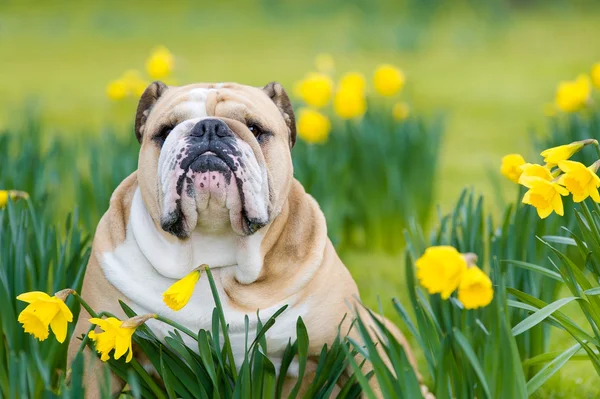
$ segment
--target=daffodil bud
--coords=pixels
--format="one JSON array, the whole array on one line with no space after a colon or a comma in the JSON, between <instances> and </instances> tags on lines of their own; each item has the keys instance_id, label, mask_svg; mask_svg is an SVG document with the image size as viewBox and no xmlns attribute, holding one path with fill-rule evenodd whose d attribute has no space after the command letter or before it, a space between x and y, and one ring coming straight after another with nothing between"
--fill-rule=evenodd
<instances>
[{"instance_id":1,"label":"daffodil bud","mask_svg":"<svg viewBox=\"0 0 600 399\"><path fill-rule=\"evenodd\" d=\"M150 319L154 319L158 316L155 314L147 314L145 315L139 315L128 319L122 322L121 327L122 328L131 328L136 329Z\"/></svg>"},{"instance_id":2,"label":"daffodil bud","mask_svg":"<svg viewBox=\"0 0 600 399\"><path fill-rule=\"evenodd\" d=\"M475 266L478 260L478 256L474 253L463 253L462 255L468 267L472 267Z\"/></svg>"},{"instance_id":3,"label":"daffodil bud","mask_svg":"<svg viewBox=\"0 0 600 399\"><path fill-rule=\"evenodd\" d=\"M59 299L63 301L63 302L66 301L67 297L72 294L76 293L76 291L72 289L68 288L70 289L64 289L55 293L54 296Z\"/></svg>"}]
</instances>

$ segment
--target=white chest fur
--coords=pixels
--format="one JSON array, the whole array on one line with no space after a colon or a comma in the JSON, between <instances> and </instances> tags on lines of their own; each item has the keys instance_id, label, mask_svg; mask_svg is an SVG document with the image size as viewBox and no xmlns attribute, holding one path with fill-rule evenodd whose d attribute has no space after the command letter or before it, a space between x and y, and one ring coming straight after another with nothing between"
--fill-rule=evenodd
<instances>
[{"instance_id":1,"label":"white chest fur","mask_svg":"<svg viewBox=\"0 0 600 399\"><path fill-rule=\"evenodd\" d=\"M242 241L234 236L217 236L207 237L196 233L183 243L170 243L157 231L145 207L138 189L134 196L125 241L112 252L98 254L106 279L128 298L133 309L139 314L156 313L171 319L196 332L200 329L210 329L214 304L207 277L202 276L188 305L178 312L169 309L162 301L162 295L170 285L204 262L214 269L217 288L222 302L226 320L230 327L230 334L237 366L241 365L245 348L244 314L230 305L219 281L221 276L247 274L258 275L262 266L260 247L262 236L258 233ZM260 310L260 317L264 321L283 305L288 304L288 309L278 317L277 322L267 334L269 353L277 363L277 355L282 353L290 338L295 340L295 327L297 318L306 314L306 304L298 304L293 296L285 301ZM149 325L160 338L166 336L170 327L151 319ZM250 321L250 331L255 332L257 320L256 313L248 314Z\"/></svg>"}]
</instances>

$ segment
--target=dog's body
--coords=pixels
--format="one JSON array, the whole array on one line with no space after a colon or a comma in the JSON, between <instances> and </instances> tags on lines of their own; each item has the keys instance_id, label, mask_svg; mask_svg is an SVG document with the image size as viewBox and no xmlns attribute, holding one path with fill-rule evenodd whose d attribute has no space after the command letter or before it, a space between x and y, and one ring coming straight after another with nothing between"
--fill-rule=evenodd
<instances>
[{"instance_id":1,"label":"dog's body","mask_svg":"<svg viewBox=\"0 0 600 399\"><path fill-rule=\"evenodd\" d=\"M295 339L297 317L302 317L310 336L310 353L317 356L324 344L330 344L335 338L344 315L353 314L358 298L357 286L337 255L327 235L324 217L318 205L294 178L290 152L295 140L295 122L289 99L278 83L259 88L231 84L168 87L156 81L143 93L136 118L136 132L141 144L138 170L123 181L112 196L109 209L98 226L81 294L94 310L110 312L124 318L117 300L122 299L139 314L156 313L167 317L195 331L210 328L214 304L206 276L202 276L189 303L176 313L162 302L162 292L201 264L210 265L222 302L238 367L244 355L244 315L250 316L250 331L255 330L257 309L263 321L284 305L288 307L267 334L269 356L276 366L290 338ZM89 329L88 314L82 310L73 337L79 337ZM166 325L152 319L147 323L160 338L168 334ZM88 396L95 394L95 374L86 372ZM400 332L388 322L403 344L414 366L414 360ZM80 342L73 338L69 352L72 359ZM115 376L113 390L121 389L122 384ZM346 318L343 328L348 329L351 318Z\"/></svg>"}]
</instances>

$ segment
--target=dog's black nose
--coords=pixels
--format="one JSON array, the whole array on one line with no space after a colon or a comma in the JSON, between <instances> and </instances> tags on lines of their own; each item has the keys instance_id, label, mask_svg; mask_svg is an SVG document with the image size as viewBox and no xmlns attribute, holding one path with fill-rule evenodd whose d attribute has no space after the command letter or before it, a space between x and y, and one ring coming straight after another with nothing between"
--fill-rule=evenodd
<instances>
[{"instance_id":1,"label":"dog's black nose","mask_svg":"<svg viewBox=\"0 0 600 399\"><path fill-rule=\"evenodd\" d=\"M214 139L217 140L222 138L231 137L234 135L229 128L226 123L221 120L217 119L210 118L208 119L204 119L195 124L190 133L191 136L193 136L210 140Z\"/></svg>"}]
</instances>

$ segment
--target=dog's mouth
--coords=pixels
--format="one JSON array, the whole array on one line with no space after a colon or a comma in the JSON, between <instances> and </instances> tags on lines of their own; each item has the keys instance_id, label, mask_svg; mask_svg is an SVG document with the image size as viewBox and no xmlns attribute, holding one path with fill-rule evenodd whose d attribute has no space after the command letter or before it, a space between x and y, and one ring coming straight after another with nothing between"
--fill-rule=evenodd
<instances>
[{"instance_id":1,"label":"dog's mouth","mask_svg":"<svg viewBox=\"0 0 600 399\"><path fill-rule=\"evenodd\" d=\"M221 141L190 146L179 152L173 165L171 178L176 179L173 196L165 199L165 207L172 209L162 215L161 224L163 230L181 239L187 238L198 222L199 215L212 215L207 209L212 208L227 209L231 226L240 233L244 235L251 235L268 223L268 217L253 217L256 212L256 199L253 190L248 190L248 180L255 178L246 166L240 150L230 145L224 145Z\"/></svg>"}]
</instances>

